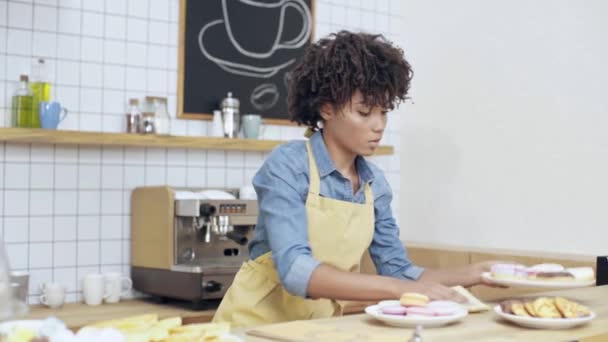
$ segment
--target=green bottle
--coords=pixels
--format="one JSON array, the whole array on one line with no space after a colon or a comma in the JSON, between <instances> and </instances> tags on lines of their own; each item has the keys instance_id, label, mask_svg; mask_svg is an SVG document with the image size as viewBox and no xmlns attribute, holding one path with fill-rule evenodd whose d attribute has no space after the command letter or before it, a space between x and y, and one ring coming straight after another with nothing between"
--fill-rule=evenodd
<instances>
[{"instance_id":1,"label":"green bottle","mask_svg":"<svg viewBox=\"0 0 608 342\"><path fill-rule=\"evenodd\" d=\"M34 98L33 94L29 88L29 79L27 75L20 75L20 81L18 89L15 92L12 98L12 127L31 128L32 126L32 117L38 114L38 110L35 110L33 106Z\"/></svg>"},{"instance_id":2,"label":"green bottle","mask_svg":"<svg viewBox=\"0 0 608 342\"><path fill-rule=\"evenodd\" d=\"M39 104L42 100L48 102L50 99L51 86L48 77L47 67L43 58L38 58L32 67L32 81L30 88L33 94L33 106L34 112L31 118L31 128L40 128L39 111Z\"/></svg>"}]
</instances>

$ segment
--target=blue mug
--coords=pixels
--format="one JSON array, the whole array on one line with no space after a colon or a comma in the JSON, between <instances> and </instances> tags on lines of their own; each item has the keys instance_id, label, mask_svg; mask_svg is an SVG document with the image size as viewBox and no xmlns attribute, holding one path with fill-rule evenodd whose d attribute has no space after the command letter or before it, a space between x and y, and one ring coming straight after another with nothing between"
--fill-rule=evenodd
<instances>
[{"instance_id":1,"label":"blue mug","mask_svg":"<svg viewBox=\"0 0 608 342\"><path fill-rule=\"evenodd\" d=\"M39 103L39 112L40 122L41 128L48 129L57 129L60 122L64 120L68 112L67 109L63 108L59 102L47 102L43 101Z\"/></svg>"}]
</instances>

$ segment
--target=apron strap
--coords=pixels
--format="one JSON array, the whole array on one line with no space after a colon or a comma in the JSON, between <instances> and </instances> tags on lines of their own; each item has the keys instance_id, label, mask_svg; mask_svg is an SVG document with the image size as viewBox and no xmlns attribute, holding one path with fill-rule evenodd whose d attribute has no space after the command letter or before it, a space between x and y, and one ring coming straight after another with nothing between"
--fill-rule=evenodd
<instances>
[{"instance_id":1,"label":"apron strap","mask_svg":"<svg viewBox=\"0 0 608 342\"><path fill-rule=\"evenodd\" d=\"M310 177L309 183L310 181L309 188L309 193L312 193L318 195L320 194L320 180L319 173L315 159L312 150L311 146L309 141L306 141L306 146L309 163L309 168L310 172L309 179Z\"/></svg>"},{"instance_id":2,"label":"apron strap","mask_svg":"<svg viewBox=\"0 0 608 342\"><path fill-rule=\"evenodd\" d=\"M312 193L318 195L320 194L320 180L319 173L312 149L310 143L310 141L306 141L306 147L309 163L309 176L310 180L309 189L309 193ZM374 198L373 197L372 189L369 183L366 183L364 192L365 196L365 203L368 204L373 203Z\"/></svg>"},{"instance_id":3,"label":"apron strap","mask_svg":"<svg viewBox=\"0 0 608 342\"><path fill-rule=\"evenodd\" d=\"M368 181L366 184L365 182L365 188L364 192L365 196L365 203L369 205L370 204L374 205L373 204L373 200L374 201L372 189Z\"/></svg>"}]
</instances>

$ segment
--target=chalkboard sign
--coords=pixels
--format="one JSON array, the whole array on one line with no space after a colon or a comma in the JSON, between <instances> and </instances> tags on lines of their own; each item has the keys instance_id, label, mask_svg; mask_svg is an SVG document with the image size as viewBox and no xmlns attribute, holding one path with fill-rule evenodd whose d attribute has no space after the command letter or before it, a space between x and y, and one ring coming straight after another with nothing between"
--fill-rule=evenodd
<instances>
[{"instance_id":1,"label":"chalkboard sign","mask_svg":"<svg viewBox=\"0 0 608 342\"><path fill-rule=\"evenodd\" d=\"M288 123L287 104L287 82L290 72L299 61L313 36L313 0L181 0L178 81L178 117L190 119L209 119L213 110L219 108L221 100L230 92L240 100L240 112L261 114L266 123Z\"/></svg>"}]
</instances>

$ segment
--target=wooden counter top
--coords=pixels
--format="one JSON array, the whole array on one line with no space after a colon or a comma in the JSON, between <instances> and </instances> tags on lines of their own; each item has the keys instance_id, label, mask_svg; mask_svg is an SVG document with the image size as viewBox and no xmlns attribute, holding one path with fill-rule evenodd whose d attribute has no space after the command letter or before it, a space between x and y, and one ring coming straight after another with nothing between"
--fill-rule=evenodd
<instances>
[{"instance_id":1,"label":"wooden counter top","mask_svg":"<svg viewBox=\"0 0 608 342\"><path fill-rule=\"evenodd\" d=\"M54 316L63 321L70 328L74 330L91 323L107 320L123 318L137 315L154 313L158 314L160 319L170 317L181 316L185 324L205 322L209 322L215 313L214 309L196 311L189 309L185 304L161 304L148 300L139 299L135 300L128 300L113 304L104 304L96 306L90 306L83 303L68 303L58 309L53 309L43 306L34 306L30 307L30 313L23 319L42 319L50 316Z\"/></svg>"},{"instance_id":2,"label":"wooden counter top","mask_svg":"<svg viewBox=\"0 0 608 342\"><path fill-rule=\"evenodd\" d=\"M58 309L51 309L45 306L40 305L30 306L30 313L23 319L42 319L52 316L56 317L64 322L71 330L76 330L88 324L106 320L123 318L142 314L155 313L159 315L159 319L178 316L182 317L184 324L210 322L215 312L215 307L210 307L209 309L196 311L188 308L187 303L173 303L161 304L148 299L124 300L115 304L104 304L96 306L89 306L83 303L67 303L62 307ZM353 302L345 308L345 314L361 313L367 305L372 303L360 302Z\"/></svg>"},{"instance_id":3,"label":"wooden counter top","mask_svg":"<svg viewBox=\"0 0 608 342\"><path fill-rule=\"evenodd\" d=\"M589 307L598 315L593 321L586 325L572 329L564 330L539 330L520 327L503 321L496 317L493 311L469 315L462 322L449 326L425 329L422 336L424 341L539 341L571 341L603 334L608 334L608 286L577 289L542 293L542 295L558 295L573 299ZM331 326L349 330L364 330L368 333L376 333L403 337L403 341L407 341L412 335L412 329L391 327L364 314L355 315L311 321L319 324ZM246 341L259 342L272 340L245 335L244 331L236 330L237 335L245 337ZM602 336L589 341L608 341L608 335ZM531 296L539 296L538 292Z\"/></svg>"}]
</instances>

